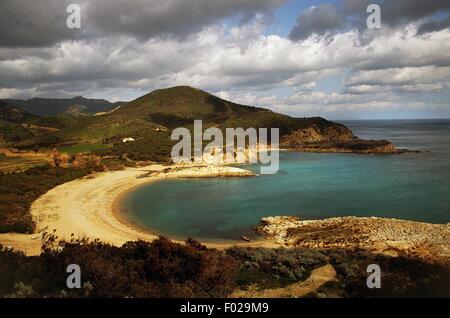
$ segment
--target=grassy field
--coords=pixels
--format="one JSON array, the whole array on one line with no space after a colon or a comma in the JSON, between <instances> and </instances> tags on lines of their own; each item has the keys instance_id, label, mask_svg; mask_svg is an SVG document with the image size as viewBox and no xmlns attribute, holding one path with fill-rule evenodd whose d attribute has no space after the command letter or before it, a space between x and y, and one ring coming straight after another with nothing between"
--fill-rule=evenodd
<instances>
[{"instance_id":1,"label":"grassy field","mask_svg":"<svg viewBox=\"0 0 450 318\"><path fill-rule=\"evenodd\" d=\"M31 158L19 157L8 157L3 154L0 154L0 173L7 173L15 171L23 171L32 167L44 165L48 162L43 158L35 158L29 157Z\"/></svg>"},{"instance_id":2,"label":"grassy field","mask_svg":"<svg viewBox=\"0 0 450 318\"><path fill-rule=\"evenodd\" d=\"M100 150L104 150L109 148L112 146L99 143L93 143L91 144L77 144L72 146L64 147L60 148L59 151L70 155L82 153L89 153L93 151Z\"/></svg>"}]
</instances>

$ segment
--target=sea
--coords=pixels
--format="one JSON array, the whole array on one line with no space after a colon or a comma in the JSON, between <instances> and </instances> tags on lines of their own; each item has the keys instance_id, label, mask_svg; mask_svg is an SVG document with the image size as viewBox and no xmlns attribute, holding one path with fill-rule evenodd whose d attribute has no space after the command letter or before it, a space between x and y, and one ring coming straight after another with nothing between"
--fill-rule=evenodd
<instances>
[{"instance_id":1,"label":"sea","mask_svg":"<svg viewBox=\"0 0 450 318\"><path fill-rule=\"evenodd\" d=\"M256 237L255 226L260 224L262 218L268 216L297 216L302 219L319 219L342 216L371 216L396 218L433 223L450 223L450 119L435 120L392 120L338 121L349 127L358 137L366 139L385 139L394 143L396 147L424 151L420 153L390 155L376 155L280 152L280 168L277 174L243 178L182 179L166 180L145 185L128 194L120 204L125 218L142 228L171 238L182 239L192 238L205 241L227 241L239 240L241 236ZM259 165L249 165L242 167L259 173Z\"/></svg>"}]
</instances>

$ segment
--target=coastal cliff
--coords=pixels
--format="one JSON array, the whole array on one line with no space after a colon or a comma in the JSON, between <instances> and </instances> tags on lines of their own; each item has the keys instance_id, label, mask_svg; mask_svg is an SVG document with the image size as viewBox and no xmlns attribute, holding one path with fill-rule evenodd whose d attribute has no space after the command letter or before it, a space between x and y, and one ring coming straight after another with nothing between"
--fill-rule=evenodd
<instances>
[{"instance_id":1,"label":"coastal cliff","mask_svg":"<svg viewBox=\"0 0 450 318\"><path fill-rule=\"evenodd\" d=\"M292 133L281 138L280 147L286 149L304 152L344 153L377 154L396 154L406 152L406 150L397 149L392 143L386 140L363 140L354 135L350 129L340 124L333 123L325 127L320 127L315 125L297 130Z\"/></svg>"},{"instance_id":2,"label":"coastal cliff","mask_svg":"<svg viewBox=\"0 0 450 318\"><path fill-rule=\"evenodd\" d=\"M294 146L298 144L316 142L347 141L351 141L357 139L357 137L355 137L350 129L340 124L334 123L332 125L321 127L315 124L309 127L299 129L290 134L283 137L283 142L287 143L293 143L290 145Z\"/></svg>"}]
</instances>

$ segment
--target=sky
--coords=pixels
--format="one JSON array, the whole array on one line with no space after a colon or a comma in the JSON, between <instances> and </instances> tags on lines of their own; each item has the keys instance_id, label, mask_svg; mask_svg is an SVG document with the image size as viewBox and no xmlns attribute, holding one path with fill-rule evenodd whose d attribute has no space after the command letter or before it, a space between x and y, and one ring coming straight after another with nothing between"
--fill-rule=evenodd
<instances>
[{"instance_id":1,"label":"sky","mask_svg":"<svg viewBox=\"0 0 450 318\"><path fill-rule=\"evenodd\" d=\"M160 88L184 85L196 87L237 103L268 108L275 111L299 117L320 116L331 119L450 118L450 0L338 0L322 1L304 0L6 0L1 0L0 8L0 98L22 98L43 97L58 98L80 96L118 101L128 101ZM381 29L368 29L366 21L369 15L366 10L372 2L381 7ZM81 28L68 28L66 22L69 15L66 11L68 4L78 4L81 9Z\"/></svg>"}]
</instances>

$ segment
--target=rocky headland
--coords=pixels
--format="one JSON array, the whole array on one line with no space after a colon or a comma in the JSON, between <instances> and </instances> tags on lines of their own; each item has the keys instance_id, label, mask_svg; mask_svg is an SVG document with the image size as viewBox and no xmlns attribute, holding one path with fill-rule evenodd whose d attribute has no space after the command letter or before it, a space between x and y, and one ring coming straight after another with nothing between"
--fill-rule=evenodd
<instances>
[{"instance_id":1,"label":"rocky headland","mask_svg":"<svg viewBox=\"0 0 450 318\"><path fill-rule=\"evenodd\" d=\"M311 127L304 128L297 130L291 134L283 136L280 143L280 148L297 151L304 152L337 153L381 154L396 154L414 152L420 151L412 151L405 149L398 149L390 142L386 140L363 140L354 135L350 129L341 124L333 123L333 125L322 127L313 124Z\"/></svg>"},{"instance_id":2,"label":"rocky headland","mask_svg":"<svg viewBox=\"0 0 450 318\"><path fill-rule=\"evenodd\" d=\"M262 219L262 225L256 229L268 238L285 247L301 247L313 249L363 249L371 252L399 256L413 257L427 262L450 266L450 224L432 224L395 219L372 217L339 217L320 220L301 220L296 217L267 217Z\"/></svg>"}]
</instances>

